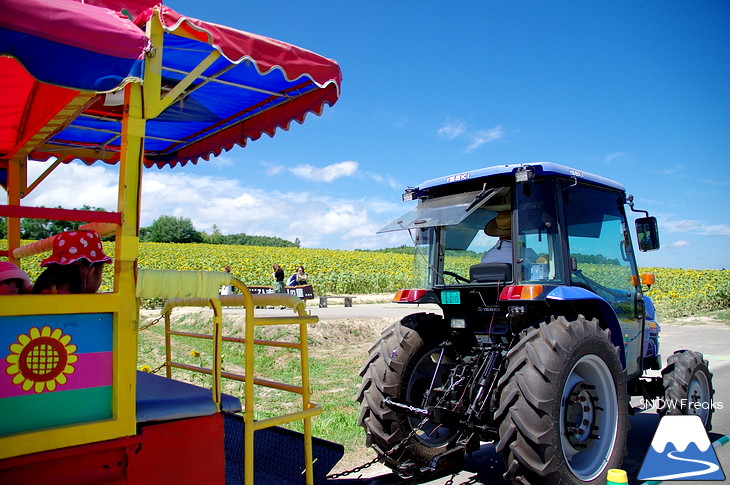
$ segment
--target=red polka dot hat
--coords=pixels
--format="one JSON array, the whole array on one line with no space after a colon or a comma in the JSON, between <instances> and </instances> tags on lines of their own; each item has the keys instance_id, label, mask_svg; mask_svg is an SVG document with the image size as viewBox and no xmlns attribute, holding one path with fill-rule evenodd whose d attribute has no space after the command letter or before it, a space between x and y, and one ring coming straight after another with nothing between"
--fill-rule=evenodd
<instances>
[{"instance_id":1,"label":"red polka dot hat","mask_svg":"<svg viewBox=\"0 0 730 485\"><path fill-rule=\"evenodd\" d=\"M99 262L108 263L113 260L103 252L101 240L98 234L94 231L78 230L61 233L55 236L52 246L52 254L41 262L41 267L54 263L65 265L74 263L81 259L85 259L91 263L97 263Z\"/></svg>"}]
</instances>

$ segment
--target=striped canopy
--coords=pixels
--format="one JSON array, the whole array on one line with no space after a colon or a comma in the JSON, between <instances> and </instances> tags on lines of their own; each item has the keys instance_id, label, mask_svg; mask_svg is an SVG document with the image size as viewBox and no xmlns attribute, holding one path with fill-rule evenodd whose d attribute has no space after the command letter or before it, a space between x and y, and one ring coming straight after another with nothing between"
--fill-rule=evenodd
<instances>
[{"instance_id":1,"label":"striped canopy","mask_svg":"<svg viewBox=\"0 0 730 485\"><path fill-rule=\"evenodd\" d=\"M215 50L222 54L194 78L192 84L175 98L175 102L146 124L143 162L145 166L172 167L212 157L265 135L273 136L277 128L289 129L292 120L302 123L307 113L321 114L325 105L333 105L338 99L342 75L337 63L304 49L272 39L183 16L161 4L140 11L135 21L114 10L68 0L4 0L0 9L0 55L0 93L0 159L11 159L22 155L39 161L55 157L67 161L78 159L90 164L100 160L109 163L117 163L121 143L122 89L126 83L140 81L144 76L144 63L150 55L162 55L162 97ZM162 45L153 45L145 32L145 24L157 13L163 28ZM79 98L79 92L93 95Z\"/></svg>"}]
</instances>

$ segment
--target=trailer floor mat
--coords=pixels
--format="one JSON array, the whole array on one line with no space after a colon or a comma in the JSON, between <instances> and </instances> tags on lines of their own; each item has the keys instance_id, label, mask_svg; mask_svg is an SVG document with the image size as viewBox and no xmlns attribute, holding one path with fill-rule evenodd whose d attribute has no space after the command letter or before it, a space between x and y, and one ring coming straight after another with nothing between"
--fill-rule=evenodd
<instances>
[{"instance_id":1,"label":"trailer floor mat","mask_svg":"<svg viewBox=\"0 0 730 485\"><path fill-rule=\"evenodd\" d=\"M279 427L273 427L255 431L254 436L255 443L254 452L254 480L256 485L276 485L305 483L304 466L303 434ZM244 484L244 454L243 421L242 416L225 414L224 419L226 470L226 485ZM314 483L324 483L326 476L344 455L344 449L342 445L313 437Z\"/></svg>"}]
</instances>

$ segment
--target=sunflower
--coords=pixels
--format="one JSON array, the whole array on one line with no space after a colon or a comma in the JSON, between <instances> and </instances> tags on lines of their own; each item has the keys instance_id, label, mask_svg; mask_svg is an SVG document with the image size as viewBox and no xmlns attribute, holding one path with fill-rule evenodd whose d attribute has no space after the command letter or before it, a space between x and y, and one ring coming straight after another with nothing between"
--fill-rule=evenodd
<instances>
[{"instance_id":1,"label":"sunflower","mask_svg":"<svg viewBox=\"0 0 730 485\"><path fill-rule=\"evenodd\" d=\"M52 329L48 326L44 326L41 330L36 327L31 328L28 333L19 335L16 343L11 344L9 348L11 353L5 359L8 364L7 373L12 376L12 383L21 386L23 391L29 391L33 389L34 393L51 392L55 390L57 385L64 385L67 381L67 376L75 371L73 364L77 362L78 356L74 355L77 349L76 345L70 345L71 336L64 334L61 329Z\"/></svg>"}]
</instances>

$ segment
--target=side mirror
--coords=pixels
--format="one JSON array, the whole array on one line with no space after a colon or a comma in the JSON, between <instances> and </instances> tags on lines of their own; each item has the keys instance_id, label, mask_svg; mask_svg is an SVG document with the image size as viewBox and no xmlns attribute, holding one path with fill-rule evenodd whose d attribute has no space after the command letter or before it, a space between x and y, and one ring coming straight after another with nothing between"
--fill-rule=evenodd
<instances>
[{"instance_id":1,"label":"side mirror","mask_svg":"<svg viewBox=\"0 0 730 485\"><path fill-rule=\"evenodd\" d=\"M660 248L658 228L656 217L643 217L637 219L635 222L639 250L643 252L656 250Z\"/></svg>"}]
</instances>

